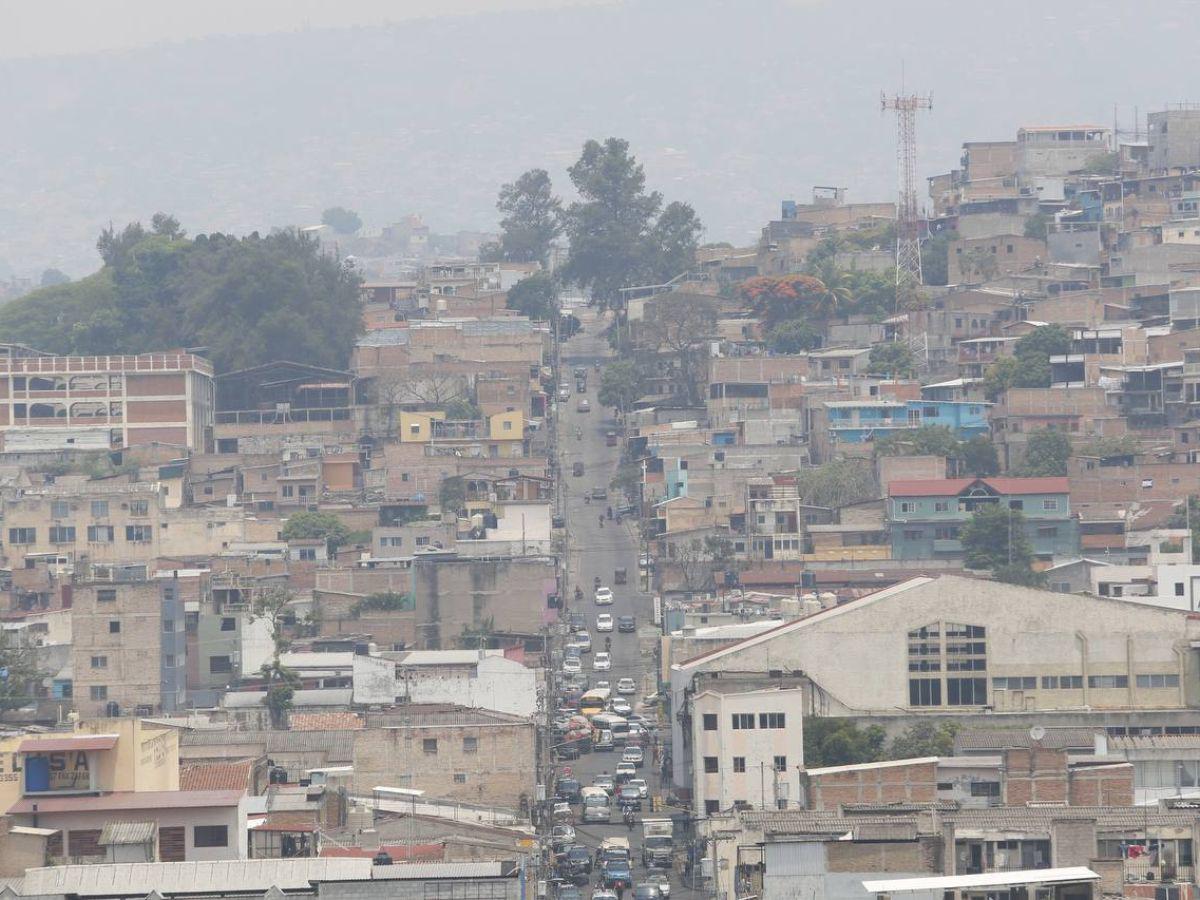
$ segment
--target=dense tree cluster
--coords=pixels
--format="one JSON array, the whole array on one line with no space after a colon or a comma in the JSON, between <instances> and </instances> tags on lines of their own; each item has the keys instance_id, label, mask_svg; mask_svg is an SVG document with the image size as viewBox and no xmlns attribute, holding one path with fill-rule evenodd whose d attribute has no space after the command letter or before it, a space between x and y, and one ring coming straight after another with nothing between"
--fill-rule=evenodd
<instances>
[{"instance_id":1,"label":"dense tree cluster","mask_svg":"<svg viewBox=\"0 0 1200 900\"><path fill-rule=\"evenodd\" d=\"M316 240L287 229L264 237L256 233L241 238L220 234L187 237L173 218L158 214L149 230L134 222L122 230L106 229L96 243L104 264L99 272L74 282L42 288L0 309L0 339L69 354L127 354L184 347L201 347L221 372L279 359L292 359L323 366L345 368L361 325L357 276L335 259L322 253Z\"/></svg>"}]
</instances>

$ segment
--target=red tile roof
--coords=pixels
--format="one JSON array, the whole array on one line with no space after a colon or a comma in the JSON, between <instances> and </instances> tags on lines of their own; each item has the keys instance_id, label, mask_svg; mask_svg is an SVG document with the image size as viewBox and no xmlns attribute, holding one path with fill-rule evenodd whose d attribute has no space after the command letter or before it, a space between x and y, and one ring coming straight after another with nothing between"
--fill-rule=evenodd
<instances>
[{"instance_id":1,"label":"red tile roof","mask_svg":"<svg viewBox=\"0 0 1200 900\"><path fill-rule=\"evenodd\" d=\"M977 478L900 480L890 482L888 486L889 497L956 496L978 481L1002 495L1069 493L1069 480L1065 477L993 477L989 478Z\"/></svg>"},{"instance_id":2,"label":"red tile roof","mask_svg":"<svg viewBox=\"0 0 1200 900\"><path fill-rule=\"evenodd\" d=\"M35 796L22 799L8 810L8 814L32 813L35 803L39 814L65 812L135 810L170 808L203 808L230 807L238 805L245 795L244 791L217 790L213 791L183 791L115 792L98 796Z\"/></svg>"},{"instance_id":3,"label":"red tile roof","mask_svg":"<svg viewBox=\"0 0 1200 900\"><path fill-rule=\"evenodd\" d=\"M250 784L250 777L255 764L254 758L227 762L187 766L180 771L180 790L191 791L232 790L246 791Z\"/></svg>"},{"instance_id":4,"label":"red tile roof","mask_svg":"<svg viewBox=\"0 0 1200 900\"><path fill-rule=\"evenodd\" d=\"M117 745L118 735L74 735L70 736L43 738L31 738L22 741L18 748L18 753L42 753L72 751L103 750L111 749Z\"/></svg>"},{"instance_id":5,"label":"red tile roof","mask_svg":"<svg viewBox=\"0 0 1200 900\"><path fill-rule=\"evenodd\" d=\"M355 731L364 729L365 725L361 716L355 713L344 711L339 712L307 713L294 713L289 716L289 729L293 731Z\"/></svg>"}]
</instances>

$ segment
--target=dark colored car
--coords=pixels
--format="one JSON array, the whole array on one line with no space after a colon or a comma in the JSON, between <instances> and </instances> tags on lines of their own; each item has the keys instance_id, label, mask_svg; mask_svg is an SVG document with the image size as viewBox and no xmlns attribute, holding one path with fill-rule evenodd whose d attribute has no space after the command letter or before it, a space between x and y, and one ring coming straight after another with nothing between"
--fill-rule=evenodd
<instances>
[{"instance_id":1,"label":"dark colored car","mask_svg":"<svg viewBox=\"0 0 1200 900\"><path fill-rule=\"evenodd\" d=\"M593 867L593 859L591 851L585 846L578 845L568 849L563 862L563 868L569 870L571 874L591 874Z\"/></svg>"},{"instance_id":2,"label":"dark colored car","mask_svg":"<svg viewBox=\"0 0 1200 900\"><path fill-rule=\"evenodd\" d=\"M581 754L581 750L577 741L568 741L555 745L555 756L560 760L575 760L580 758Z\"/></svg>"},{"instance_id":3,"label":"dark colored car","mask_svg":"<svg viewBox=\"0 0 1200 900\"><path fill-rule=\"evenodd\" d=\"M635 887L633 893L633 900L661 900L662 896L660 889L656 885L643 883Z\"/></svg>"},{"instance_id":4,"label":"dark colored car","mask_svg":"<svg viewBox=\"0 0 1200 900\"><path fill-rule=\"evenodd\" d=\"M556 782L555 791L555 795L556 799L564 800L571 803L579 803L581 794L581 785L578 779L570 778L561 778Z\"/></svg>"},{"instance_id":5,"label":"dark colored car","mask_svg":"<svg viewBox=\"0 0 1200 900\"><path fill-rule=\"evenodd\" d=\"M619 860L610 860L605 863L602 870L602 882L604 887L615 890L624 890L632 885L632 872L628 862Z\"/></svg>"},{"instance_id":6,"label":"dark colored car","mask_svg":"<svg viewBox=\"0 0 1200 900\"><path fill-rule=\"evenodd\" d=\"M571 613L569 616L569 626L572 632L577 631L586 630L587 626L587 620L583 613Z\"/></svg>"},{"instance_id":7,"label":"dark colored car","mask_svg":"<svg viewBox=\"0 0 1200 900\"><path fill-rule=\"evenodd\" d=\"M634 616L623 615L617 617L617 630L622 633L632 633L636 631L636 620Z\"/></svg>"}]
</instances>

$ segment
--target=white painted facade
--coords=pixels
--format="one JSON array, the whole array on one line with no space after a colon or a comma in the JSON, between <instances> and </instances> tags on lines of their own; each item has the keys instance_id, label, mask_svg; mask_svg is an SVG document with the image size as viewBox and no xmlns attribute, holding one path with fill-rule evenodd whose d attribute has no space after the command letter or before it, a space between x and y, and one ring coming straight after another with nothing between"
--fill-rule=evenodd
<instances>
[{"instance_id":1,"label":"white painted facade","mask_svg":"<svg viewBox=\"0 0 1200 900\"><path fill-rule=\"evenodd\" d=\"M537 710L540 672L495 651L420 651L406 654L396 662L397 699L413 703L445 703L506 713L524 717L533 716Z\"/></svg>"},{"instance_id":2,"label":"white painted facade","mask_svg":"<svg viewBox=\"0 0 1200 900\"><path fill-rule=\"evenodd\" d=\"M803 765L802 690L790 688L771 688L732 692L725 690L705 690L692 698L693 806L698 812L727 810L739 803L762 809L795 806L800 798L799 772ZM715 759L716 772L708 771Z\"/></svg>"}]
</instances>

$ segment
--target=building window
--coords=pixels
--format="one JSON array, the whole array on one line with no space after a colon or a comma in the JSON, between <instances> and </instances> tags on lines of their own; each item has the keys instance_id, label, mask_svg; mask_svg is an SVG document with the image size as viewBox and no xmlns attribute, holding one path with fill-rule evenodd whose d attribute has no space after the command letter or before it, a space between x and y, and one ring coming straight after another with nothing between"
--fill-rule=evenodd
<instances>
[{"instance_id":1,"label":"building window","mask_svg":"<svg viewBox=\"0 0 1200 900\"><path fill-rule=\"evenodd\" d=\"M905 529L903 532L903 536L905 540L913 541L914 540L921 540L924 534L922 529Z\"/></svg>"},{"instance_id":2,"label":"building window","mask_svg":"<svg viewBox=\"0 0 1200 900\"><path fill-rule=\"evenodd\" d=\"M714 731L718 730L718 714L707 713L703 715L703 730L708 731Z\"/></svg>"},{"instance_id":3,"label":"building window","mask_svg":"<svg viewBox=\"0 0 1200 900\"><path fill-rule=\"evenodd\" d=\"M958 538L958 528L954 526L935 527L935 540L953 540Z\"/></svg>"},{"instance_id":4,"label":"building window","mask_svg":"<svg viewBox=\"0 0 1200 900\"><path fill-rule=\"evenodd\" d=\"M783 755L775 755L773 761L774 771L778 773L786 772L787 768L787 757Z\"/></svg>"},{"instance_id":5,"label":"building window","mask_svg":"<svg viewBox=\"0 0 1200 900\"><path fill-rule=\"evenodd\" d=\"M754 713L740 713L732 715L732 728L735 730L750 730L754 729Z\"/></svg>"},{"instance_id":6,"label":"building window","mask_svg":"<svg viewBox=\"0 0 1200 900\"><path fill-rule=\"evenodd\" d=\"M947 512L949 509L949 501L935 501L935 512Z\"/></svg>"},{"instance_id":7,"label":"building window","mask_svg":"<svg viewBox=\"0 0 1200 900\"><path fill-rule=\"evenodd\" d=\"M285 498L292 498L294 495L294 485L283 485L282 488L282 496Z\"/></svg>"},{"instance_id":8,"label":"building window","mask_svg":"<svg viewBox=\"0 0 1200 900\"><path fill-rule=\"evenodd\" d=\"M150 542L152 534L152 526L146 525L127 525L125 528L125 537L127 542Z\"/></svg>"},{"instance_id":9,"label":"building window","mask_svg":"<svg viewBox=\"0 0 1200 900\"><path fill-rule=\"evenodd\" d=\"M746 769L745 757L735 756L733 759L733 773L745 773Z\"/></svg>"},{"instance_id":10,"label":"building window","mask_svg":"<svg viewBox=\"0 0 1200 900\"><path fill-rule=\"evenodd\" d=\"M1136 686L1139 688L1177 688L1179 685L1179 676L1176 674L1159 674L1140 674L1136 676Z\"/></svg>"},{"instance_id":11,"label":"building window","mask_svg":"<svg viewBox=\"0 0 1200 900\"><path fill-rule=\"evenodd\" d=\"M225 632L236 631L236 619L232 617L222 617L220 624L220 631Z\"/></svg>"},{"instance_id":12,"label":"building window","mask_svg":"<svg viewBox=\"0 0 1200 900\"><path fill-rule=\"evenodd\" d=\"M986 706L986 678L947 678L947 705L954 706Z\"/></svg>"},{"instance_id":13,"label":"building window","mask_svg":"<svg viewBox=\"0 0 1200 900\"><path fill-rule=\"evenodd\" d=\"M1076 690L1082 689L1083 685L1082 676L1074 675L1059 675L1057 676L1042 676L1041 681L1042 689L1047 690L1061 689L1065 690L1069 689Z\"/></svg>"},{"instance_id":14,"label":"building window","mask_svg":"<svg viewBox=\"0 0 1200 900\"><path fill-rule=\"evenodd\" d=\"M108 699L107 686L97 685L93 685L89 687L89 698L93 701L103 701Z\"/></svg>"},{"instance_id":15,"label":"building window","mask_svg":"<svg viewBox=\"0 0 1200 900\"><path fill-rule=\"evenodd\" d=\"M96 592L96 598L97 602L115 602L117 598L117 590L114 588L98 588Z\"/></svg>"},{"instance_id":16,"label":"building window","mask_svg":"<svg viewBox=\"0 0 1200 900\"><path fill-rule=\"evenodd\" d=\"M1042 506L1043 510L1050 511L1058 510L1058 499L1043 499Z\"/></svg>"},{"instance_id":17,"label":"building window","mask_svg":"<svg viewBox=\"0 0 1200 900\"><path fill-rule=\"evenodd\" d=\"M1037 676L1012 676L1010 677L996 677L992 679L992 684L993 690L1034 690L1037 686Z\"/></svg>"},{"instance_id":18,"label":"building window","mask_svg":"<svg viewBox=\"0 0 1200 900\"><path fill-rule=\"evenodd\" d=\"M300 548L298 555L299 560L304 561L316 561L316 548Z\"/></svg>"},{"instance_id":19,"label":"building window","mask_svg":"<svg viewBox=\"0 0 1200 900\"><path fill-rule=\"evenodd\" d=\"M914 512L916 508L916 503L904 501L900 503L900 511L903 513L907 513Z\"/></svg>"},{"instance_id":20,"label":"building window","mask_svg":"<svg viewBox=\"0 0 1200 900\"><path fill-rule=\"evenodd\" d=\"M436 755L438 751L438 741L434 738L423 739L423 752L428 755Z\"/></svg>"},{"instance_id":21,"label":"building window","mask_svg":"<svg viewBox=\"0 0 1200 900\"><path fill-rule=\"evenodd\" d=\"M70 503L67 501L56 500L51 502L51 517L55 519L61 519L69 517L70 513Z\"/></svg>"},{"instance_id":22,"label":"building window","mask_svg":"<svg viewBox=\"0 0 1200 900\"><path fill-rule=\"evenodd\" d=\"M228 825L198 825L193 827L193 846L197 848L219 848L228 846Z\"/></svg>"},{"instance_id":23,"label":"building window","mask_svg":"<svg viewBox=\"0 0 1200 900\"><path fill-rule=\"evenodd\" d=\"M453 776L453 782L457 784L465 784L467 780L467 777L465 773L455 773Z\"/></svg>"},{"instance_id":24,"label":"building window","mask_svg":"<svg viewBox=\"0 0 1200 900\"><path fill-rule=\"evenodd\" d=\"M1096 689L1119 689L1128 687L1128 676L1124 675L1094 675L1088 677L1088 687Z\"/></svg>"},{"instance_id":25,"label":"building window","mask_svg":"<svg viewBox=\"0 0 1200 900\"><path fill-rule=\"evenodd\" d=\"M162 619L162 632L169 634L175 632L175 620L171 619Z\"/></svg>"},{"instance_id":26,"label":"building window","mask_svg":"<svg viewBox=\"0 0 1200 900\"><path fill-rule=\"evenodd\" d=\"M1181 597L1185 596L1185 583L1181 582L1176 582L1174 585L1174 592L1175 596Z\"/></svg>"},{"instance_id":27,"label":"building window","mask_svg":"<svg viewBox=\"0 0 1200 900\"><path fill-rule=\"evenodd\" d=\"M785 726L785 713L779 712L775 713L759 713L759 727L763 729L783 729Z\"/></svg>"},{"instance_id":28,"label":"building window","mask_svg":"<svg viewBox=\"0 0 1200 900\"><path fill-rule=\"evenodd\" d=\"M909 679L910 706L941 706L941 679Z\"/></svg>"},{"instance_id":29,"label":"building window","mask_svg":"<svg viewBox=\"0 0 1200 900\"><path fill-rule=\"evenodd\" d=\"M91 518L106 518L109 514L109 506L108 501L98 500L93 500L91 503Z\"/></svg>"},{"instance_id":30,"label":"building window","mask_svg":"<svg viewBox=\"0 0 1200 900\"><path fill-rule=\"evenodd\" d=\"M991 781L986 782L980 781L970 783L970 795L974 797L981 797L998 798L1000 795L1000 783Z\"/></svg>"},{"instance_id":31,"label":"building window","mask_svg":"<svg viewBox=\"0 0 1200 900\"><path fill-rule=\"evenodd\" d=\"M1038 538L1054 538L1058 536L1058 528L1055 526L1042 526L1037 528L1037 532L1036 533Z\"/></svg>"},{"instance_id":32,"label":"building window","mask_svg":"<svg viewBox=\"0 0 1200 900\"><path fill-rule=\"evenodd\" d=\"M36 528L9 528L9 543L13 545L24 545L36 543Z\"/></svg>"},{"instance_id":33,"label":"building window","mask_svg":"<svg viewBox=\"0 0 1200 900\"><path fill-rule=\"evenodd\" d=\"M87 541L93 543L113 543L115 534L114 527L110 525L89 525L87 528Z\"/></svg>"},{"instance_id":34,"label":"building window","mask_svg":"<svg viewBox=\"0 0 1200 900\"><path fill-rule=\"evenodd\" d=\"M121 632L121 622L118 620L110 620L108 623L108 629L110 634L116 634Z\"/></svg>"},{"instance_id":35,"label":"building window","mask_svg":"<svg viewBox=\"0 0 1200 900\"><path fill-rule=\"evenodd\" d=\"M49 529L49 542L55 544L60 544L75 543L76 531L74 526L51 526Z\"/></svg>"},{"instance_id":36,"label":"building window","mask_svg":"<svg viewBox=\"0 0 1200 900\"><path fill-rule=\"evenodd\" d=\"M130 501L129 507L130 515L135 516L144 517L149 515L149 500L143 500Z\"/></svg>"},{"instance_id":37,"label":"building window","mask_svg":"<svg viewBox=\"0 0 1200 900\"><path fill-rule=\"evenodd\" d=\"M705 773L714 774L718 772L718 758L714 756L705 756L703 759L703 769Z\"/></svg>"},{"instance_id":38,"label":"building window","mask_svg":"<svg viewBox=\"0 0 1200 900\"><path fill-rule=\"evenodd\" d=\"M1024 505L1022 500L1009 500L1009 508L1012 510L1023 510ZM1019 429L1015 429L1019 434Z\"/></svg>"},{"instance_id":39,"label":"building window","mask_svg":"<svg viewBox=\"0 0 1200 900\"><path fill-rule=\"evenodd\" d=\"M464 754L474 754L478 752L478 737L464 737L463 740L462 750Z\"/></svg>"},{"instance_id":40,"label":"building window","mask_svg":"<svg viewBox=\"0 0 1200 900\"><path fill-rule=\"evenodd\" d=\"M167 668L175 668L177 665L177 659L175 654L165 654L163 658L163 665Z\"/></svg>"},{"instance_id":41,"label":"building window","mask_svg":"<svg viewBox=\"0 0 1200 900\"><path fill-rule=\"evenodd\" d=\"M719 801L710 799L705 801L705 812L708 816L719 812Z\"/></svg>"},{"instance_id":42,"label":"building window","mask_svg":"<svg viewBox=\"0 0 1200 900\"><path fill-rule=\"evenodd\" d=\"M209 668L210 674L227 674L233 671L231 656L213 656L209 658Z\"/></svg>"},{"instance_id":43,"label":"building window","mask_svg":"<svg viewBox=\"0 0 1200 900\"><path fill-rule=\"evenodd\" d=\"M107 656L91 656L91 669L103 669L107 668Z\"/></svg>"}]
</instances>

